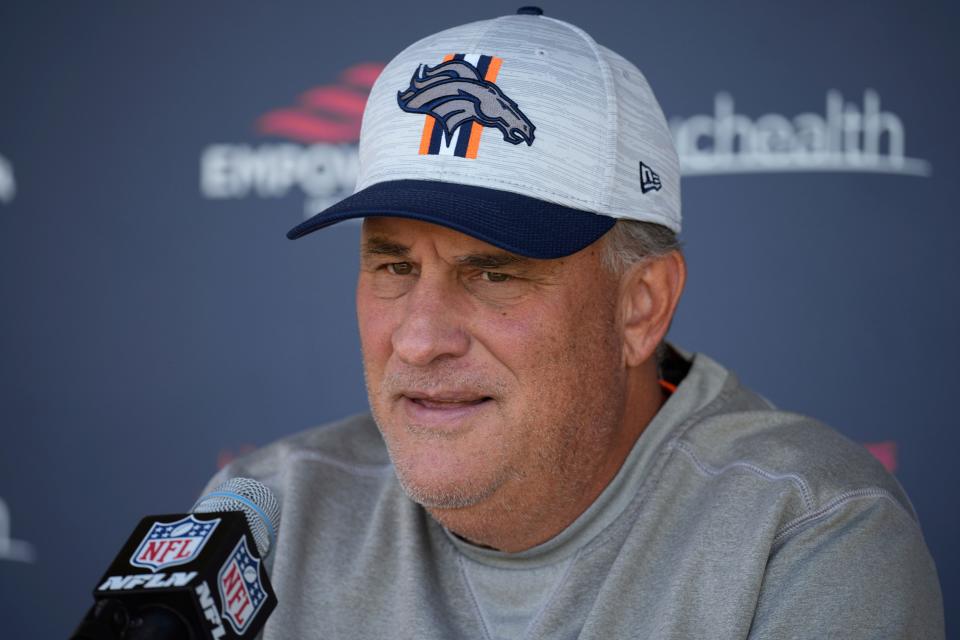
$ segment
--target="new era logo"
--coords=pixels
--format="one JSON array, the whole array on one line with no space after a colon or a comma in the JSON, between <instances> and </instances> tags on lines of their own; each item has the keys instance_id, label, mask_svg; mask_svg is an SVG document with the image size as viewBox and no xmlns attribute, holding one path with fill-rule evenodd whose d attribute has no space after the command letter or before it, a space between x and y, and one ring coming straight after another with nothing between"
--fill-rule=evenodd
<instances>
[{"instance_id":1,"label":"new era logo","mask_svg":"<svg viewBox=\"0 0 960 640\"><path fill-rule=\"evenodd\" d=\"M639 165L639 170L642 193L646 193L652 190L660 190L662 185L659 175L641 161Z\"/></svg>"}]
</instances>

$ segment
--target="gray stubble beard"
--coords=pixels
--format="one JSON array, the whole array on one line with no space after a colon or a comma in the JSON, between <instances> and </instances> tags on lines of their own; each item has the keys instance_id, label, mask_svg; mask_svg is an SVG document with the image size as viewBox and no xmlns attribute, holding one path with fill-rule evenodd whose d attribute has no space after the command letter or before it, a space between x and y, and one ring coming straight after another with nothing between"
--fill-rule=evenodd
<instances>
[{"instance_id":1,"label":"gray stubble beard","mask_svg":"<svg viewBox=\"0 0 960 640\"><path fill-rule=\"evenodd\" d=\"M479 387L483 393L493 396L501 394L506 386L476 375L466 376L454 374L393 374L386 376L381 384L381 389L376 391L372 388L366 367L364 367L364 379L372 414L385 443L399 483L410 499L428 509L460 509L474 506L489 499L506 481L509 474L505 473L485 485L470 482L450 483L446 490L432 490L416 484L411 479L413 469L405 460L401 444L388 437L384 417L378 413L375 393L391 394L390 389L399 387L401 382L407 385L422 388L436 387L438 378L443 377L445 382L461 386ZM442 439L447 437L414 424L401 427L422 437L434 437Z\"/></svg>"}]
</instances>

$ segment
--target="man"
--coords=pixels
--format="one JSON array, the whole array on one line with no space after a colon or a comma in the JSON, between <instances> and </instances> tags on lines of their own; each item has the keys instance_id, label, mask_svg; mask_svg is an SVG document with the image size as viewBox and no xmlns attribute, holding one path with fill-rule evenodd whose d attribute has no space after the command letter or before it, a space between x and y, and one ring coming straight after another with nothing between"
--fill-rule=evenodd
<instances>
[{"instance_id":1,"label":"man","mask_svg":"<svg viewBox=\"0 0 960 640\"><path fill-rule=\"evenodd\" d=\"M293 436L238 461L222 473L262 479L281 497L283 514L271 575L280 600L264 638L942 638L942 603L935 571L910 504L900 487L862 448L807 418L777 411L707 356L684 354L663 342L685 282L685 264L677 242L680 223L679 164L661 111L640 71L577 28L525 7L518 14L450 29L411 45L386 67L371 94L364 117L357 193L290 231L293 238L345 219L363 217L357 311L371 413Z\"/></svg>"}]
</instances>

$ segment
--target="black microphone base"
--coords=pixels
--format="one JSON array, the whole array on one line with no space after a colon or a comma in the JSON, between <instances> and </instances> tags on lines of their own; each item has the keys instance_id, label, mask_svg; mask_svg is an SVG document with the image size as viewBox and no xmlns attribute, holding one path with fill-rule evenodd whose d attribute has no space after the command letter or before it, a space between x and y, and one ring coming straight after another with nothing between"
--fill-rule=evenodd
<instances>
[{"instance_id":1,"label":"black microphone base","mask_svg":"<svg viewBox=\"0 0 960 640\"><path fill-rule=\"evenodd\" d=\"M114 600L101 600L93 607L69 640L198 640L185 620L174 610L160 605L148 606L132 615L121 602Z\"/></svg>"}]
</instances>

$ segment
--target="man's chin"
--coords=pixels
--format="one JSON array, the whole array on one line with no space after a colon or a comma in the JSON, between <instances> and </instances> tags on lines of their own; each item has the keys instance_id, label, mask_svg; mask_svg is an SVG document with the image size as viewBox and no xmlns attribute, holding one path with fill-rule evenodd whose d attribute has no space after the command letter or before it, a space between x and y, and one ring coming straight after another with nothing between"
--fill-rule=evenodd
<instances>
[{"instance_id":1,"label":"man's chin","mask_svg":"<svg viewBox=\"0 0 960 640\"><path fill-rule=\"evenodd\" d=\"M499 486L497 482L478 483L464 482L463 478L459 478L456 482L432 480L410 477L414 475L397 468L397 476L402 488L411 500L430 510L462 509L474 506L487 500L494 494Z\"/></svg>"}]
</instances>

